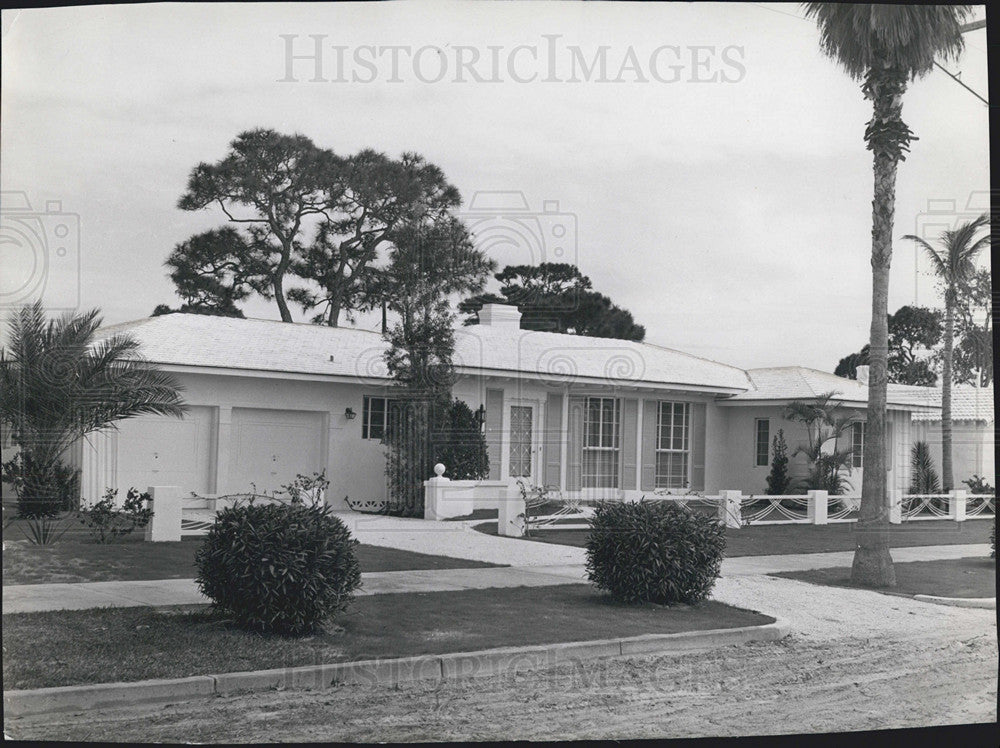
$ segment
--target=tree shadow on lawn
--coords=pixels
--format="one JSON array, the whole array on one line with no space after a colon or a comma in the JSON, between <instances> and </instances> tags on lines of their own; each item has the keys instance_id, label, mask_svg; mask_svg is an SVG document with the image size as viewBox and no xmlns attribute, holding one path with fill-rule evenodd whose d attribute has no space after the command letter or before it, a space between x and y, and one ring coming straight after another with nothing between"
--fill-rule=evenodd
<instances>
[{"instance_id":1,"label":"tree shadow on lawn","mask_svg":"<svg viewBox=\"0 0 1000 748\"><path fill-rule=\"evenodd\" d=\"M142 581L162 579L188 579L196 577L195 556L202 540L201 536L186 538L179 542L146 543L140 533L109 544L99 544L78 536L67 537L51 545L42 546L30 544L27 540L5 541L6 548L3 553L3 585L115 581ZM385 547L362 544L355 547L362 573L392 571L481 568L499 566L485 562L425 554Z\"/></svg>"},{"instance_id":2,"label":"tree shadow on lawn","mask_svg":"<svg viewBox=\"0 0 1000 748\"><path fill-rule=\"evenodd\" d=\"M726 531L726 557L739 557L855 551L858 535L855 523L836 523L827 525L755 525ZM961 523L946 521L914 522L891 526L889 533L890 547L911 547L935 545L955 545L988 543L991 525L989 520L968 520ZM585 547L589 530L562 530L534 529L530 538L519 538L524 540L580 547ZM490 535L497 535L497 522L487 522L472 526L475 530Z\"/></svg>"},{"instance_id":3,"label":"tree shadow on lawn","mask_svg":"<svg viewBox=\"0 0 1000 748\"><path fill-rule=\"evenodd\" d=\"M710 601L691 606L627 605L617 603L587 585L573 584L550 587L519 587L445 592L388 594L359 597L322 632L300 638L260 636L237 628L207 607L186 606L169 609L138 608L100 609L5 615L3 619L4 658L3 669L5 688L30 688L100 682L125 681L313 665L346 661L474 651L484 649L760 625L774 622L772 617Z\"/></svg>"},{"instance_id":4,"label":"tree shadow on lawn","mask_svg":"<svg viewBox=\"0 0 1000 748\"><path fill-rule=\"evenodd\" d=\"M897 583L896 587L875 590L881 592L905 596L924 595L959 598L990 598L996 596L996 565L994 559L981 557L913 562L897 562L893 563ZM793 579L817 585L859 589L872 589L853 584L851 580L851 568L837 568L775 573L770 576Z\"/></svg>"}]
</instances>

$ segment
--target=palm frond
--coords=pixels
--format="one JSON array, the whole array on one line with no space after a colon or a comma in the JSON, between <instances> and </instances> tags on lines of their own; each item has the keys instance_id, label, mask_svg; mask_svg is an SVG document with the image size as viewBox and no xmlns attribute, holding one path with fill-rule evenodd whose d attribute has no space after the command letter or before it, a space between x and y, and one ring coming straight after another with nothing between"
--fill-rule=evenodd
<instances>
[{"instance_id":1,"label":"palm frond","mask_svg":"<svg viewBox=\"0 0 1000 748\"><path fill-rule=\"evenodd\" d=\"M960 25L972 11L972 5L916 5L816 3L802 3L806 16L815 20L820 33L820 47L825 54L836 61L854 79L861 80L872 67L884 65L905 72L909 78L921 77L932 70L936 57L955 60L964 48Z\"/></svg>"}]
</instances>

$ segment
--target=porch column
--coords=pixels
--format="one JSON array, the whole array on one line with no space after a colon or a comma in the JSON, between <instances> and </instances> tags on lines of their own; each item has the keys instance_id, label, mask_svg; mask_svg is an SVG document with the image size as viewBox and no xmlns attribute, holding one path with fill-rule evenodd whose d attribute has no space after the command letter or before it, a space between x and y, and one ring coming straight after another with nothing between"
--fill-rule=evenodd
<instances>
[{"instance_id":1,"label":"porch column","mask_svg":"<svg viewBox=\"0 0 1000 748\"><path fill-rule=\"evenodd\" d=\"M219 406L217 410L216 434L215 469L213 492L218 495L224 493L226 481L228 477L231 457L232 439L232 408L227 406Z\"/></svg>"},{"instance_id":2,"label":"porch column","mask_svg":"<svg viewBox=\"0 0 1000 748\"><path fill-rule=\"evenodd\" d=\"M569 411L570 407L569 398L569 387L565 386L563 394L563 401L561 413L560 438L560 491L567 491L567 486L568 444L569 440Z\"/></svg>"},{"instance_id":3,"label":"porch column","mask_svg":"<svg viewBox=\"0 0 1000 748\"><path fill-rule=\"evenodd\" d=\"M641 396L638 400L636 427L636 477L634 489L637 491L641 491L642 460L643 446L642 442L643 434L643 422L644 400Z\"/></svg>"}]
</instances>

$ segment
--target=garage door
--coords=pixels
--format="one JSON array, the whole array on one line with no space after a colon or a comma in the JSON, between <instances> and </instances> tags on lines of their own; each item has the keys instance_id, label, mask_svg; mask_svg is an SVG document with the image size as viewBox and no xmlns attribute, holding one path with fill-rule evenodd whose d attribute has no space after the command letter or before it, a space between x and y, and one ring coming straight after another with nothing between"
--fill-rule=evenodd
<instances>
[{"instance_id":1,"label":"garage door","mask_svg":"<svg viewBox=\"0 0 1000 748\"><path fill-rule=\"evenodd\" d=\"M324 416L322 412L234 408L232 412L232 430L233 440L228 491L249 491L253 483L258 493L275 491L292 482L297 474L310 475L321 470L324 462L322 453Z\"/></svg>"},{"instance_id":2,"label":"garage door","mask_svg":"<svg viewBox=\"0 0 1000 748\"><path fill-rule=\"evenodd\" d=\"M213 415L214 408L192 405L182 419L154 416L140 417L119 422L117 478L120 502L130 486L143 490L152 485L171 485L180 487L182 497L192 492L202 494L210 492Z\"/></svg>"}]
</instances>

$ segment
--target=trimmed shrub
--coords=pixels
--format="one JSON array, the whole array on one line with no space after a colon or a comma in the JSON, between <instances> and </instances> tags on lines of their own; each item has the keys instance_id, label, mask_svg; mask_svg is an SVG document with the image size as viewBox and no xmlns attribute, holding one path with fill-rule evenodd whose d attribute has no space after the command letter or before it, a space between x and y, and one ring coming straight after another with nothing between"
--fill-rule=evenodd
<instances>
[{"instance_id":1,"label":"trimmed shrub","mask_svg":"<svg viewBox=\"0 0 1000 748\"><path fill-rule=\"evenodd\" d=\"M483 480L489 475L489 461L485 436L479 423L470 407L464 402L458 399L454 399L441 409L431 436L432 442L433 462L440 462L446 466L448 477L453 480Z\"/></svg>"},{"instance_id":2,"label":"trimmed shrub","mask_svg":"<svg viewBox=\"0 0 1000 748\"><path fill-rule=\"evenodd\" d=\"M707 597L719 575L725 544L725 528L716 518L699 515L684 507L666 501L600 502L595 506L586 547L588 578L599 588L607 591L617 600L628 603L650 602L664 604L700 602Z\"/></svg>"},{"instance_id":3,"label":"trimmed shrub","mask_svg":"<svg viewBox=\"0 0 1000 748\"><path fill-rule=\"evenodd\" d=\"M281 503L258 504L253 501L220 511L196 557L197 583L202 593L211 599L215 608L232 617L239 626L264 634L300 635L313 631L328 617L344 609L362 582L355 550L357 543L344 523L325 504Z\"/></svg>"}]
</instances>

